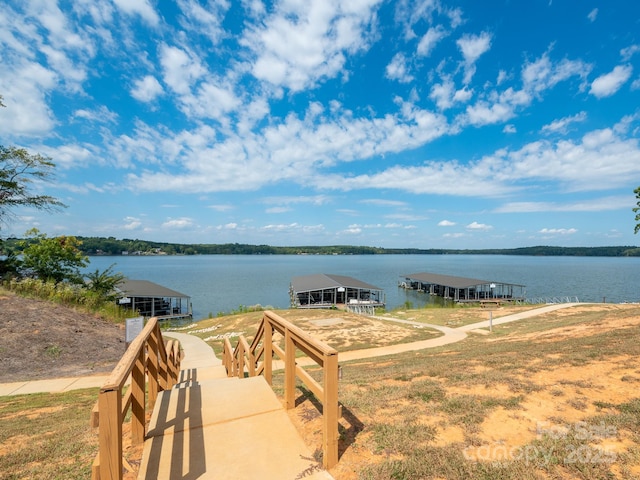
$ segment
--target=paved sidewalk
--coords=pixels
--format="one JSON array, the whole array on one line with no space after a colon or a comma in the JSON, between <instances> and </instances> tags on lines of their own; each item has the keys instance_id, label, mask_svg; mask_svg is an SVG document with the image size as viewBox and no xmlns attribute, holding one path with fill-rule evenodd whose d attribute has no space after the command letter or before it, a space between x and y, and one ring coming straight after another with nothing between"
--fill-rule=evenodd
<instances>
[{"instance_id":1,"label":"paved sidewalk","mask_svg":"<svg viewBox=\"0 0 640 480\"><path fill-rule=\"evenodd\" d=\"M39 393L59 393L73 390L98 387L102 386L109 376L109 374L100 375L77 377L61 378L26 381L0 384L0 396L4 396Z\"/></svg>"}]
</instances>

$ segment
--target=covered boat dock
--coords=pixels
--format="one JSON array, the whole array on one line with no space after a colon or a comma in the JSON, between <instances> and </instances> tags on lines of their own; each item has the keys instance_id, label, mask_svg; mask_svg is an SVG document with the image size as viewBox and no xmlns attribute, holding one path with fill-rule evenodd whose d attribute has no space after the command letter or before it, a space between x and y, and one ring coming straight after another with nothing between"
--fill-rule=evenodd
<instances>
[{"instance_id":1,"label":"covered boat dock","mask_svg":"<svg viewBox=\"0 0 640 480\"><path fill-rule=\"evenodd\" d=\"M146 280L135 280L125 279L116 286L117 303L122 307L128 308L146 318L157 317L161 320L172 319L192 319L192 308L190 296L170 289Z\"/></svg>"},{"instance_id":2,"label":"covered boat dock","mask_svg":"<svg viewBox=\"0 0 640 480\"><path fill-rule=\"evenodd\" d=\"M346 276L325 274L315 274L313 275L301 276L292 278L290 288L291 306L295 308L329 308L343 305L347 308L358 306L385 307L384 291L378 287L371 285L354 278Z\"/></svg>"},{"instance_id":3,"label":"covered boat dock","mask_svg":"<svg viewBox=\"0 0 640 480\"><path fill-rule=\"evenodd\" d=\"M421 291L459 302L477 302L483 304L498 304L502 302L524 300L524 285L492 281L423 272L403 275L399 283L400 287Z\"/></svg>"}]
</instances>

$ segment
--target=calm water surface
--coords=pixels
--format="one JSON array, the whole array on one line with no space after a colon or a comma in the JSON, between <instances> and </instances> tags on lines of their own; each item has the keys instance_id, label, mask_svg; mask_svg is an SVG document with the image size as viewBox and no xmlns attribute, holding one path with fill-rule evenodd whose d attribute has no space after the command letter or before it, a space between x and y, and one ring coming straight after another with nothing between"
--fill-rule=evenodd
<instances>
[{"instance_id":1,"label":"calm water surface","mask_svg":"<svg viewBox=\"0 0 640 480\"><path fill-rule=\"evenodd\" d=\"M259 305L280 308L289 308L289 285L292 277L320 273L350 276L384 289L388 310L410 301L417 307L425 303L430 296L398 288L398 281L403 274L425 272L468 277L490 281L525 285L525 295L529 298L577 297L580 302L640 302L640 258L594 257L540 257L485 255L308 255L200 255L196 256L143 256L91 257L87 271L103 270L115 263L114 271L120 272L131 279L148 280L191 296L193 305L194 318L198 319L235 309L242 305Z\"/></svg>"}]
</instances>

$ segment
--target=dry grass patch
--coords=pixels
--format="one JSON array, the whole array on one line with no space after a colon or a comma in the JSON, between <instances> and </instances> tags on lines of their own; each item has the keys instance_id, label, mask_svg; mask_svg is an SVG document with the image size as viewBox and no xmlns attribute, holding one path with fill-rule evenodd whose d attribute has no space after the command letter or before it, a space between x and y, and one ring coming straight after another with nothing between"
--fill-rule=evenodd
<instances>
[{"instance_id":1,"label":"dry grass patch","mask_svg":"<svg viewBox=\"0 0 640 480\"><path fill-rule=\"evenodd\" d=\"M341 460L331 472L337 480L438 479L609 479L640 479L640 367L635 363L640 354L640 305L595 305L572 308L498 327L492 336L470 337L460 343L431 350L343 364L344 375L340 385L340 399L347 413L341 421ZM299 407L291 415L314 445L320 444L320 429L308 427L320 419L301 416L302 408L313 408L310 400L301 395Z\"/></svg>"},{"instance_id":2,"label":"dry grass patch","mask_svg":"<svg viewBox=\"0 0 640 480\"><path fill-rule=\"evenodd\" d=\"M428 328L390 322L338 310L317 310L293 309L274 311L279 315L302 329L307 333L342 352L419 341L438 337L442 335L439 331ZM212 346L218 355L221 351L224 338L229 337L233 344L239 335L244 335L250 342L253 337L261 320L263 312L250 312L205 320L179 328L174 329L199 336Z\"/></svg>"}]
</instances>

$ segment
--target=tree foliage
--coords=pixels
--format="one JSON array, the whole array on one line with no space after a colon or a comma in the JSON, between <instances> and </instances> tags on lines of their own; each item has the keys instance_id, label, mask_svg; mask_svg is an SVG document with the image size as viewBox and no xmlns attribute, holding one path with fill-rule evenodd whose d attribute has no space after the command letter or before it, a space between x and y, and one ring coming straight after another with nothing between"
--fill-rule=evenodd
<instances>
[{"instance_id":1,"label":"tree foliage","mask_svg":"<svg viewBox=\"0 0 640 480\"><path fill-rule=\"evenodd\" d=\"M25 274L36 277L45 281L52 281L56 283L67 281L74 283L80 283L84 281L79 269L88 266L88 259L79 248L81 244L79 240L72 236L49 237L35 229L27 231L28 240L24 241L23 257L21 269Z\"/></svg>"},{"instance_id":2,"label":"tree foliage","mask_svg":"<svg viewBox=\"0 0 640 480\"><path fill-rule=\"evenodd\" d=\"M636 197L637 202L637 206L632 209L636 214L635 219L636 223L635 227L634 232L636 235L640 230L640 187L639 187L634 190Z\"/></svg>"},{"instance_id":3,"label":"tree foliage","mask_svg":"<svg viewBox=\"0 0 640 480\"><path fill-rule=\"evenodd\" d=\"M0 221L6 221L11 209L22 206L32 207L43 210L53 210L65 206L63 203L51 196L38 193L34 187L40 182L52 179L55 165L50 158L37 154L31 154L25 149L12 146L6 146L0 145ZM0 107L5 107L2 96L0 94Z\"/></svg>"},{"instance_id":4,"label":"tree foliage","mask_svg":"<svg viewBox=\"0 0 640 480\"><path fill-rule=\"evenodd\" d=\"M25 149L13 147L7 147L0 145L0 220L6 221L8 215L13 208L23 206L49 211L64 207L63 203L51 196L38 193L32 187L42 180L52 180L55 165L49 158L36 154L31 154Z\"/></svg>"},{"instance_id":5,"label":"tree foliage","mask_svg":"<svg viewBox=\"0 0 640 480\"><path fill-rule=\"evenodd\" d=\"M101 272L97 269L93 272L87 273L85 276L87 280L87 287L89 290L94 292L106 300L115 299L115 287L126 277L120 273L114 273L113 269L116 264L112 264L108 268Z\"/></svg>"}]
</instances>

